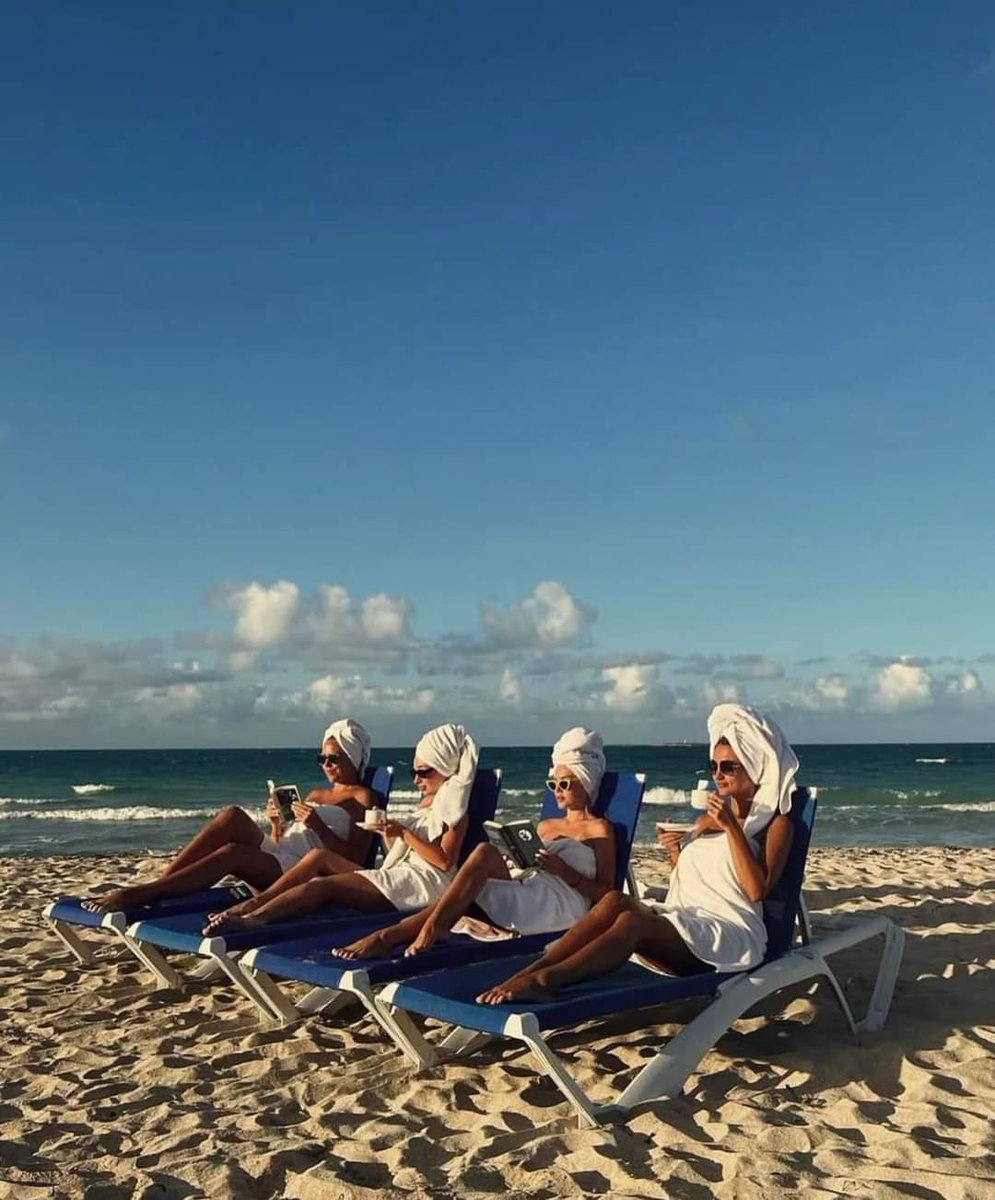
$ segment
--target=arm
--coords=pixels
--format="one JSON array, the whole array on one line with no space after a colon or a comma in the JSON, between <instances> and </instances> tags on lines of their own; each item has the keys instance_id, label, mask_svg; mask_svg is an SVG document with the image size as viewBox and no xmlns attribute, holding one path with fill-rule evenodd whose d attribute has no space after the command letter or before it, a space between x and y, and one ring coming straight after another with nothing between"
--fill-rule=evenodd
<instances>
[{"instance_id":1,"label":"arm","mask_svg":"<svg viewBox=\"0 0 995 1200\"><path fill-rule=\"evenodd\" d=\"M438 842L429 842L405 826L389 822L383 830L391 842L398 836L417 854L431 865L442 871L450 871L455 864L466 832L468 820L465 814L452 829L446 828Z\"/></svg>"},{"instance_id":2,"label":"arm","mask_svg":"<svg viewBox=\"0 0 995 1200\"><path fill-rule=\"evenodd\" d=\"M759 860L753 855L742 827L730 814L731 824L725 827L730 846L733 865L740 883L749 900L756 903L762 901L769 893L780 877L787 859L793 837L794 827L789 817L782 815L775 817L768 829L762 854Z\"/></svg>"}]
</instances>

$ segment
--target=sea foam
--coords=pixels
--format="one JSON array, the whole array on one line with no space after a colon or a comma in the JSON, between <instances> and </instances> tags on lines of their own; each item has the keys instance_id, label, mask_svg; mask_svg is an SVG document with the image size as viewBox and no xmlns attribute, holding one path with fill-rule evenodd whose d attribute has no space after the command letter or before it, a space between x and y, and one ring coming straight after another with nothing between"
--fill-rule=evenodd
<instances>
[{"instance_id":1,"label":"sea foam","mask_svg":"<svg viewBox=\"0 0 995 1200\"><path fill-rule=\"evenodd\" d=\"M0 811L0 821L17 819L114 822L181 819L203 819L216 816L217 808L199 809L172 809L147 806L129 806L117 808L74 809L53 811L41 810Z\"/></svg>"},{"instance_id":2,"label":"sea foam","mask_svg":"<svg viewBox=\"0 0 995 1200\"><path fill-rule=\"evenodd\" d=\"M116 789L113 785L98 783L88 783L72 786L72 790L78 795L84 796L112 792Z\"/></svg>"},{"instance_id":3,"label":"sea foam","mask_svg":"<svg viewBox=\"0 0 995 1200\"><path fill-rule=\"evenodd\" d=\"M675 789L663 786L649 788L644 794L643 803L653 805L690 805L692 792L684 789Z\"/></svg>"}]
</instances>

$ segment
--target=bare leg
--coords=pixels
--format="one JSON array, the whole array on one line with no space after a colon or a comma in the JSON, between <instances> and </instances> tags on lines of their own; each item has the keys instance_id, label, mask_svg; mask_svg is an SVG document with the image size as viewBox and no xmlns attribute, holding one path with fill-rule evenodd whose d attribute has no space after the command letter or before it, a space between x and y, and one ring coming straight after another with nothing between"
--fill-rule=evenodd
<instances>
[{"instance_id":1,"label":"bare leg","mask_svg":"<svg viewBox=\"0 0 995 1200\"><path fill-rule=\"evenodd\" d=\"M561 940L555 955L537 963L534 970L525 972L482 994L477 1000L486 1003L504 1003L514 999L538 1001L552 999L563 986L609 972L629 959L633 953L641 953L677 975L692 974L709 969L689 949L675 928L665 917L653 913L642 905L623 897L624 906L609 927L571 953L564 954Z\"/></svg>"},{"instance_id":2,"label":"bare leg","mask_svg":"<svg viewBox=\"0 0 995 1200\"><path fill-rule=\"evenodd\" d=\"M357 864L329 849L313 849L303 856L300 861L277 878L266 890L251 898L223 911L210 913L203 931L206 935L215 932L222 917L239 917L249 915L279 895L315 878L347 873L359 869Z\"/></svg>"},{"instance_id":3,"label":"bare leg","mask_svg":"<svg viewBox=\"0 0 995 1200\"><path fill-rule=\"evenodd\" d=\"M489 879L509 881L511 877L503 857L496 848L488 844L481 844L473 850L439 900L429 911L418 935L406 951L406 956L416 955L429 949L441 937L445 937L457 921L468 912Z\"/></svg>"},{"instance_id":4,"label":"bare leg","mask_svg":"<svg viewBox=\"0 0 995 1200\"><path fill-rule=\"evenodd\" d=\"M256 928L275 922L305 915L326 904L339 904L361 912L376 913L397 911L379 890L365 877L354 872L350 872L310 880L278 895L253 913L243 917L233 917L223 912L211 932L226 932L236 929Z\"/></svg>"},{"instance_id":5,"label":"bare leg","mask_svg":"<svg viewBox=\"0 0 995 1200\"><path fill-rule=\"evenodd\" d=\"M163 876L168 876L206 857L221 847L234 843L241 844L258 849L262 842L263 832L256 823L243 809L229 806L220 812L179 852L166 869Z\"/></svg>"},{"instance_id":6,"label":"bare leg","mask_svg":"<svg viewBox=\"0 0 995 1200\"><path fill-rule=\"evenodd\" d=\"M142 907L160 900L183 895L214 885L227 874L236 874L254 887L264 888L278 877L280 868L276 859L264 851L236 843L231 843L216 850L206 857L150 883L114 890L88 901L86 905L92 911L113 911Z\"/></svg>"},{"instance_id":7,"label":"bare leg","mask_svg":"<svg viewBox=\"0 0 995 1200\"><path fill-rule=\"evenodd\" d=\"M398 946L413 939L419 932L434 910L435 905L410 915L400 922L362 937L347 945L330 951L334 956L352 960L369 957L385 957L391 955Z\"/></svg>"},{"instance_id":8,"label":"bare leg","mask_svg":"<svg viewBox=\"0 0 995 1200\"><path fill-rule=\"evenodd\" d=\"M501 984L478 996L478 1002L501 1003L505 1001L487 999L491 995L504 990L550 965L569 957L609 929L630 901L621 892L613 891L608 893L577 923L556 940L548 945L541 955Z\"/></svg>"}]
</instances>

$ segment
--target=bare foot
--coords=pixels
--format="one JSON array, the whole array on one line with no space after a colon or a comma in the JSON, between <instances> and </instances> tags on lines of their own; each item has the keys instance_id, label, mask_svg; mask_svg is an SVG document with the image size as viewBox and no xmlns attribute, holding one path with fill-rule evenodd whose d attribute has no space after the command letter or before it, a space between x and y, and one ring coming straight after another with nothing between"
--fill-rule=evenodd
<instances>
[{"instance_id":1,"label":"bare foot","mask_svg":"<svg viewBox=\"0 0 995 1200\"><path fill-rule=\"evenodd\" d=\"M261 927L266 923L255 916L237 916L228 911L212 914L202 931L205 936L210 936Z\"/></svg>"},{"instance_id":2,"label":"bare foot","mask_svg":"<svg viewBox=\"0 0 995 1200\"><path fill-rule=\"evenodd\" d=\"M265 902L258 896L254 896L249 899L241 902L219 913L211 913L209 925L217 918L223 915L234 917L240 917L249 915L262 905Z\"/></svg>"},{"instance_id":3,"label":"bare foot","mask_svg":"<svg viewBox=\"0 0 995 1200\"><path fill-rule=\"evenodd\" d=\"M146 898L146 889L139 885L133 887L115 889L82 901L82 906L86 911L107 913L142 907L148 902Z\"/></svg>"},{"instance_id":4,"label":"bare foot","mask_svg":"<svg viewBox=\"0 0 995 1200\"><path fill-rule=\"evenodd\" d=\"M405 951L405 956L415 956L428 950L434 945L441 935L436 925L430 921L426 921L419 933Z\"/></svg>"},{"instance_id":5,"label":"bare foot","mask_svg":"<svg viewBox=\"0 0 995 1200\"><path fill-rule=\"evenodd\" d=\"M478 995L476 999L478 1003L497 1005L513 1002L540 1003L555 1000L557 992L550 986L546 971L540 970L526 976L516 976Z\"/></svg>"},{"instance_id":6,"label":"bare foot","mask_svg":"<svg viewBox=\"0 0 995 1200\"><path fill-rule=\"evenodd\" d=\"M385 957L392 954L394 947L385 936L384 931L376 931L342 947L332 949L330 953L334 956L350 960L372 957Z\"/></svg>"}]
</instances>

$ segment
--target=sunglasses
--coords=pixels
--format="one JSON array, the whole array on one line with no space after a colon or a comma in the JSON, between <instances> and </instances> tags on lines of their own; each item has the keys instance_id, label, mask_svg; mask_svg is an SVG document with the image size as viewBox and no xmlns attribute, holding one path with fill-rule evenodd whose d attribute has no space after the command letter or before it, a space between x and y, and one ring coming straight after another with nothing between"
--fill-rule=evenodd
<instances>
[{"instance_id":1,"label":"sunglasses","mask_svg":"<svg viewBox=\"0 0 995 1200\"><path fill-rule=\"evenodd\" d=\"M718 774L725 775L733 774L738 770L742 768L742 764L728 760L719 761L709 760L709 772L714 775Z\"/></svg>"},{"instance_id":2,"label":"sunglasses","mask_svg":"<svg viewBox=\"0 0 995 1200\"><path fill-rule=\"evenodd\" d=\"M327 754L319 753L317 756L318 762L323 766L337 766L343 761L344 755L335 753Z\"/></svg>"},{"instance_id":3,"label":"sunglasses","mask_svg":"<svg viewBox=\"0 0 995 1200\"><path fill-rule=\"evenodd\" d=\"M424 768L412 768L412 776L416 779L426 779L435 773L435 769L429 767Z\"/></svg>"},{"instance_id":4,"label":"sunglasses","mask_svg":"<svg viewBox=\"0 0 995 1200\"><path fill-rule=\"evenodd\" d=\"M559 792L567 792L577 781L571 778L559 778L549 777L546 781L546 785L549 790L554 793Z\"/></svg>"}]
</instances>

